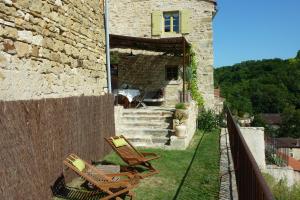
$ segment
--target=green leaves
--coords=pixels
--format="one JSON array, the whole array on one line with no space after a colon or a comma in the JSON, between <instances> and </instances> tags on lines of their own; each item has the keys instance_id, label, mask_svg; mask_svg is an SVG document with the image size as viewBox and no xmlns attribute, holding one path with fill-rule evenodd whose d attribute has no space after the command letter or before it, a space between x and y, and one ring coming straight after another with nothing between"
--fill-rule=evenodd
<instances>
[{"instance_id":1,"label":"green leaves","mask_svg":"<svg viewBox=\"0 0 300 200\"><path fill-rule=\"evenodd\" d=\"M285 60L277 59L272 59L256 61L248 61L226 67L215 69L215 85L221 87L221 93L226 99L231 107L232 110L236 110L241 116L244 113L281 113L287 105L293 105L297 108L300 108L300 60L299 58ZM300 52L299 50L297 57L300 56Z\"/></svg>"},{"instance_id":2,"label":"green leaves","mask_svg":"<svg viewBox=\"0 0 300 200\"><path fill-rule=\"evenodd\" d=\"M191 78L189 82L189 89L191 92L192 99L196 101L198 106L203 108L204 102L203 98L198 88L197 81L197 72L198 62L196 58L195 53L191 47L189 50L189 52L191 56L191 65L188 67L189 75Z\"/></svg>"},{"instance_id":3,"label":"green leaves","mask_svg":"<svg viewBox=\"0 0 300 200\"><path fill-rule=\"evenodd\" d=\"M298 138L300 138L300 131L299 133L300 127L300 109L296 109L295 106L287 106L284 110L282 114L282 124L279 130L279 132L280 136Z\"/></svg>"},{"instance_id":4,"label":"green leaves","mask_svg":"<svg viewBox=\"0 0 300 200\"><path fill-rule=\"evenodd\" d=\"M218 128L219 126L219 119L217 115L211 110L204 110L202 111L201 111L198 117L198 128L206 132L210 132Z\"/></svg>"},{"instance_id":5,"label":"green leaves","mask_svg":"<svg viewBox=\"0 0 300 200\"><path fill-rule=\"evenodd\" d=\"M297 52L296 59L300 59L300 50Z\"/></svg>"}]
</instances>

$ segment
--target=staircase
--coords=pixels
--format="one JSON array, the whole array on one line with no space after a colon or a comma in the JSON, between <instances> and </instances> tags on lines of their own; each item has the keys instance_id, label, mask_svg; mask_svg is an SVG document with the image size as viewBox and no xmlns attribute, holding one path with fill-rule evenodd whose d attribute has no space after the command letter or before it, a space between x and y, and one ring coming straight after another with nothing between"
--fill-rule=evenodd
<instances>
[{"instance_id":1,"label":"staircase","mask_svg":"<svg viewBox=\"0 0 300 200\"><path fill-rule=\"evenodd\" d=\"M172 122L175 109L169 108L150 107L143 109L124 109L118 122L119 126L118 134L121 134L128 138L131 143L135 146L152 147L156 147L161 148L169 144L170 136L172 133Z\"/></svg>"}]
</instances>

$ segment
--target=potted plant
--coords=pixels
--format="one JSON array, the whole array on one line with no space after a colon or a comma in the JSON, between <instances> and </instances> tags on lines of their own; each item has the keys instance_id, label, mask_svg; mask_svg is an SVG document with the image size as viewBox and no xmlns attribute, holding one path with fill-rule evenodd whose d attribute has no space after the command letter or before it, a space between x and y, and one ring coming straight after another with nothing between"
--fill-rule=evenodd
<instances>
[{"instance_id":1,"label":"potted plant","mask_svg":"<svg viewBox=\"0 0 300 200\"><path fill-rule=\"evenodd\" d=\"M179 109L178 108L175 112L174 120L175 130L175 135L180 138L182 138L186 137L186 132L187 126L186 128L185 122L187 119L187 114L183 111Z\"/></svg>"}]
</instances>

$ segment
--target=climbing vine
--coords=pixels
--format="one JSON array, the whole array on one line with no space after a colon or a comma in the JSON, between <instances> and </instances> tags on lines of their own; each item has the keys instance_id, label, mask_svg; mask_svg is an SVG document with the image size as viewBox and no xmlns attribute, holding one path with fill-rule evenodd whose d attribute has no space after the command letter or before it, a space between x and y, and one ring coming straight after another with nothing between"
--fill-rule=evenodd
<instances>
[{"instance_id":1,"label":"climbing vine","mask_svg":"<svg viewBox=\"0 0 300 200\"><path fill-rule=\"evenodd\" d=\"M198 80L197 73L198 62L196 56L196 55L192 47L191 48L190 46L189 51L191 58L190 66L187 68L189 72L186 73L189 74L190 77L188 78L189 84L189 90L191 91L192 99L196 101L198 106L203 108L204 102L202 95L199 90L197 83L197 78Z\"/></svg>"}]
</instances>

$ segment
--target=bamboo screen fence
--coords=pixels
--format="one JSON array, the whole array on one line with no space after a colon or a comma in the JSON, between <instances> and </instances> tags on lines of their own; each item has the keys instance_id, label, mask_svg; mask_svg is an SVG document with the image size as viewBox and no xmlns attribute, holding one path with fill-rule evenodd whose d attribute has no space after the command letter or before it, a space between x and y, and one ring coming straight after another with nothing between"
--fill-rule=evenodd
<instances>
[{"instance_id":1,"label":"bamboo screen fence","mask_svg":"<svg viewBox=\"0 0 300 200\"><path fill-rule=\"evenodd\" d=\"M35 200L44 199L50 199L52 195L50 187L62 172L63 167L62 162L66 155L70 153L75 153L86 160L93 160L101 158L110 151L109 147L104 141L104 137L110 136L115 134L113 97L111 94L97 97L75 97L55 99L50 99L23 101L0 102L0 199L31 199Z\"/></svg>"}]
</instances>

